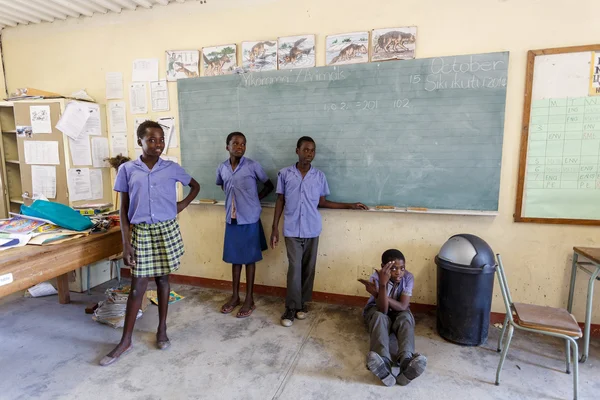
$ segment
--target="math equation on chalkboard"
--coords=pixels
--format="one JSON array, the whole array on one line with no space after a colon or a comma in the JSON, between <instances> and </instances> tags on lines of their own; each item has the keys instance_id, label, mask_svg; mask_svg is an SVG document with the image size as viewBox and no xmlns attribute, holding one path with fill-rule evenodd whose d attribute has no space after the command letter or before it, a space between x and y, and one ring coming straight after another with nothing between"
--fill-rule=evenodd
<instances>
[{"instance_id":1,"label":"math equation on chalkboard","mask_svg":"<svg viewBox=\"0 0 600 400\"><path fill-rule=\"evenodd\" d=\"M373 110L377 109L381 107L392 108L410 108L410 100L406 98L392 101L367 100L359 101L339 102L327 103L323 105L323 109L327 111L360 110Z\"/></svg>"}]
</instances>

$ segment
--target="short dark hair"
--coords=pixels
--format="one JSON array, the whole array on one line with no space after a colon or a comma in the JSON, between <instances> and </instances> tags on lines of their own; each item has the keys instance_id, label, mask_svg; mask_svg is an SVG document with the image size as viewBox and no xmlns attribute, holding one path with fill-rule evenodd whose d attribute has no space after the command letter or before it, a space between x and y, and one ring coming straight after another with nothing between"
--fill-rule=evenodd
<instances>
[{"instance_id":1,"label":"short dark hair","mask_svg":"<svg viewBox=\"0 0 600 400\"><path fill-rule=\"evenodd\" d=\"M226 145L229 145L230 141L236 136L239 136L243 137L246 141L246 139L245 135L241 132L239 132L235 131L237 132L232 132L229 134L228 135L226 139Z\"/></svg>"},{"instance_id":2,"label":"short dark hair","mask_svg":"<svg viewBox=\"0 0 600 400\"><path fill-rule=\"evenodd\" d=\"M397 260L405 261L405 258L401 251L400 251L396 249L388 249L383 253L381 257L382 259L382 264L387 264L387 263L392 261Z\"/></svg>"},{"instance_id":3,"label":"short dark hair","mask_svg":"<svg viewBox=\"0 0 600 400\"><path fill-rule=\"evenodd\" d=\"M139 125L137 129L137 135L138 139L143 139L147 132L148 127L149 128L155 128L159 129L164 132L164 131L162 127L159 123L150 120L146 120Z\"/></svg>"},{"instance_id":4,"label":"short dark hair","mask_svg":"<svg viewBox=\"0 0 600 400\"><path fill-rule=\"evenodd\" d=\"M316 145L315 141L310 137L308 136L304 136L300 138L299 138L297 142L297 148L300 148L303 142L310 142Z\"/></svg>"}]
</instances>

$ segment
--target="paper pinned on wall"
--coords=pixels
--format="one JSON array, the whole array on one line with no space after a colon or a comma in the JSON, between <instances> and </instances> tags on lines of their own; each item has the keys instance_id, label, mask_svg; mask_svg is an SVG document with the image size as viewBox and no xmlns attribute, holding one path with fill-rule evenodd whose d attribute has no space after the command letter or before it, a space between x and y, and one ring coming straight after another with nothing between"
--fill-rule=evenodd
<instances>
[{"instance_id":1,"label":"paper pinned on wall","mask_svg":"<svg viewBox=\"0 0 600 400\"><path fill-rule=\"evenodd\" d=\"M55 127L66 135L74 139L79 138L90 116L89 108L83 103L73 101L67 104L65 111Z\"/></svg>"},{"instance_id":2,"label":"paper pinned on wall","mask_svg":"<svg viewBox=\"0 0 600 400\"><path fill-rule=\"evenodd\" d=\"M152 111L155 112L165 111L169 111L169 100L168 89L166 80L160 80L151 82L150 81Z\"/></svg>"},{"instance_id":3,"label":"paper pinned on wall","mask_svg":"<svg viewBox=\"0 0 600 400\"><path fill-rule=\"evenodd\" d=\"M73 168L68 170L68 179L69 197L70 201L74 201L87 200L92 197L90 176L90 172L89 168Z\"/></svg>"},{"instance_id":4,"label":"paper pinned on wall","mask_svg":"<svg viewBox=\"0 0 600 400\"><path fill-rule=\"evenodd\" d=\"M127 156L128 154L127 135L122 133L116 133L111 136L111 156L115 157L120 154L120 155Z\"/></svg>"},{"instance_id":5,"label":"paper pinned on wall","mask_svg":"<svg viewBox=\"0 0 600 400\"><path fill-rule=\"evenodd\" d=\"M115 102L109 103L110 129L111 133L121 132L126 133L127 132L126 113L126 106L124 100L119 102Z\"/></svg>"},{"instance_id":6,"label":"paper pinned on wall","mask_svg":"<svg viewBox=\"0 0 600 400\"><path fill-rule=\"evenodd\" d=\"M108 139L101 137L99 138L92 138L92 157L93 161L92 165L97 168L111 167L109 163L105 160L109 158L109 152Z\"/></svg>"},{"instance_id":7,"label":"paper pinned on wall","mask_svg":"<svg viewBox=\"0 0 600 400\"><path fill-rule=\"evenodd\" d=\"M32 186L33 196L42 195L49 199L52 199L56 198L56 166L46 166L32 165L31 169L32 181Z\"/></svg>"},{"instance_id":8,"label":"paper pinned on wall","mask_svg":"<svg viewBox=\"0 0 600 400\"><path fill-rule=\"evenodd\" d=\"M91 153L90 140L88 135L84 134L80 138L76 140L69 138L70 151L72 160L74 166L87 166L92 165L92 158Z\"/></svg>"},{"instance_id":9,"label":"paper pinned on wall","mask_svg":"<svg viewBox=\"0 0 600 400\"><path fill-rule=\"evenodd\" d=\"M50 114L50 106L30 106L30 116L32 131L33 134L41 134L52 133L51 119Z\"/></svg>"},{"instance_id":10,"label":"paper pinned on wall","mask_svg":"<svg viewBox=\"0 0 600 400\"><path fill-rule=\"evenodd\" d=\"M97 104L91 103L87 103L89 104L84 104L88 107L89 113L89 117L84 127L83 132L88 135L95 136L100 136L102 132L101 131L100 106Z\"/></svg>"},{"instance_id":11,"label":"paper pinned on wall","mask_svg":"<svg viewBox=\"0 0 600 400\"><path fill-rule=\"evenodd\" d=\"M137 131L140 124L149 119L150 118L144 117L140 117L142 118L135 118L134 121L134 148L137 149L141 149L141 147L138 143L137 136Z\"/></svg>"},{"instance_id":12,"label":"paper pinned on wall","mask_svg":"<svg viewBox=\"0 0 600 400\"><path fill-rule=\"evenodd\" d=\"M165 133L165 149L177 147L177 137L175 133L175 121L174 117L162 117L156 121L162 126ZM168 153L168 150L164 151Z\"/></svg>"},{"instance_id":13,"label":"paper pinned on wall","mask_svg":"<svg viewBox=\"0 0 600 400\"><path fill-rule=\"evenodd\" d=\"M106 95L106 100L117 99L122 99L124 95L123 81L123 77L121 72L107 72L105 77Z\"/></svg>"},{"instance_id":14,"label":"paper pinned on wall","mask_svg":"<svg viewBox=\"0 0 600 400\"><path fill-rule=\"evenodd\" d=\"M60 164L59 156L58 141L36 141L28 140L24 142L24 152L26 164L56 165Z\"/></svg>"},{"instance_id":15,"label":"paper pinned on wall","mask_svg":"<svg viewBox=\"0 0 600 400\"><path fill-rule=\"evenodd\" d=\"M148 112L147 97L147 84L144 82L135 82L130 84L130 108L131 114L145 114Z\"/></svg>"},{"instance_id":16,"label":"paper pinned on wall","mask_svg":"<svg viewBox=\"0 0 600 400\"><path fill-rule=\"evenodd\" d=\"M90 175L91 195L90 200L94 200L103 199L103 185L102 170L98 169L90 169Z\"/></svg>"},{"instance_id":17,"label":"paper pinned on wall","mask_svg":"<svg viewBox=\"0 0 600 400\"><path fill-rule=\"evenodd\" d=\"M139 82L156 81L159 79L158 70L158 58L149 58L147 59L137 59L133 61L132 78L132 82Z\"/></svg>"}]
</instances>

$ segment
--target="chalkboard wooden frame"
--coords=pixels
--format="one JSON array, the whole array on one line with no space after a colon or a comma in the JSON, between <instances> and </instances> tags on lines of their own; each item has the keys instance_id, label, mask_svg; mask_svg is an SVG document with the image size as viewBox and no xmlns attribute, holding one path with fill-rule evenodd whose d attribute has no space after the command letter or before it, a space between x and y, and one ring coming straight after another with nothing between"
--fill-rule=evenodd
<instances>
[{"instance_id":1,"label":"chalkboard wooden frame","mask_svg":"<svg viewBox=\"0 0 600 400\"><path fill-rule=\"evenodd\" d=\"M531 109L533 85L535 57L543 55L549 55L584 52L591 51L600 51L600 44L589 45L533 50L528 51L527 58L526 80L524 98L524 105L521 136L517 191L515 212L513 217L515 222L521 222L551 224L590 225L600 225L600 220L588 219L573 219L551 218L527 217L523 217L523 205L528 142L529 136L529 125Z\"/></svg>"}]
</instances>

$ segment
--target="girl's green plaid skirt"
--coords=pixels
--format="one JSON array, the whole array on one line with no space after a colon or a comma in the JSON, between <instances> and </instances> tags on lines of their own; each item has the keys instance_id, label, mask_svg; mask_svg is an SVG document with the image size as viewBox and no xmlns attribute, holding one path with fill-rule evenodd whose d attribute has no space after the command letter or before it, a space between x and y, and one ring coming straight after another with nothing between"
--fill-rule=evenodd
<instances>
[{"instance_id":1,"label":"girl's green plaid skirt","mask_svg":"<svg viewBox=\"0 0 600 400\"><path fill-rule=\"evenodd\" d=\"M132 269L132 276L139 277L154 277L166 275L178 269L180 264L180 258L184 253L184 246L177 219L152 224L140 223L132 226L132 245L135 256L136 264Z\"/></svg>"}]
</instances>

